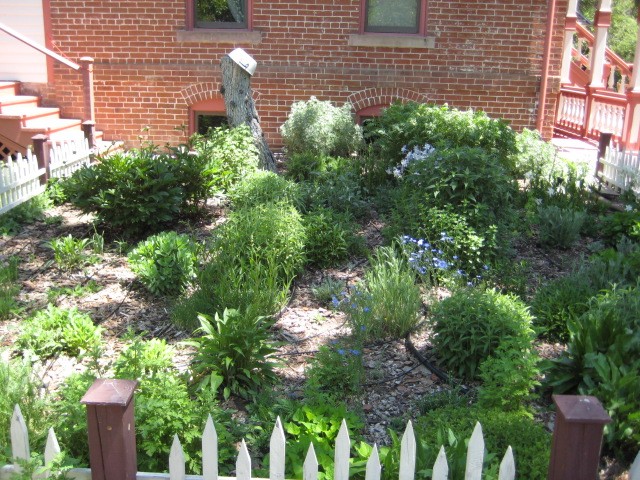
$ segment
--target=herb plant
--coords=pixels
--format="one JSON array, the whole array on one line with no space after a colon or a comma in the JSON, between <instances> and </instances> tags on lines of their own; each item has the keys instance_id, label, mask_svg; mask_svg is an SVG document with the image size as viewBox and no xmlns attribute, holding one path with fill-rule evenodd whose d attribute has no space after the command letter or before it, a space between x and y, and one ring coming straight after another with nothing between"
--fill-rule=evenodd
<instances>
[{"instance_id":1,"label":"herb plant","mask_svg":"<svg viewBox=\"0 0 640 480\"><path fill-rule=\"evenodd\" d=\"M52 239L47 245L54 253L54 258L57 265L64 270L69 270L83 266L88 262L89 256L86 250L90 244L90 240L86 238L75 239L71 234L66 236Z\"/></svg>"},{"instance_id":2,"label":"herb plant","mask_svg":"<svg viewBox=\"0 0 640 480\"><path fill-rule=\"evenodd\" d=\"M583 211L576 211L569 209L565 209L552 205L550 206L541 206L538 208L539 228L539 237L540 243L547 246L565 249L569 248L579 239L581 230L587 214Z\"/></svg>"}]
</instances>

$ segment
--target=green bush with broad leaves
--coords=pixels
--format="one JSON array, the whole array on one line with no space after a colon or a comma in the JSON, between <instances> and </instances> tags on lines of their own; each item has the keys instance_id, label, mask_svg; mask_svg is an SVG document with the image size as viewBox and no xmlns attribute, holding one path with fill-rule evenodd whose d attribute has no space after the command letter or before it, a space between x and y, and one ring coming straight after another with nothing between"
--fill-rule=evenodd
<instances>
[{"instance_id":1,"label":"green bush with broad leaves","mask_svg":"<svg viewBox=\"0 0 640 480\"><path fill-rule=\"evenodd\" d=\"M480 288L463 288L455 291L451 296L433 305L430 320L434 333L433 342L442 365L457 377L464 379L474 379L478 377L480 364L492 355L495 355L504 339L510 338L526 343L533 340L532 319L528 307L515 296L500 293L495 290L484 290Z\"/></svg>"},{"instance_id":2,"label":"green bush with broad leaves","mask_svg":"<svg viewBox=\"0 0 640 480\"><path fill-rule=\"evenodd\" d=\"M89 315L81 312L74 308L70 309L58 307L49 304L46 310L39 311L23 323L22 331L16 341L16 345L23 350L28 350L43 358L48 358L62 353L77 357L100 346L101 340L102 328L94 324Z\"/></svg>"},{"instance_id":3,"label":"green bush with broad leaves","mask_svg":"<svg viewBox=\"0 0 640 480\"><path fill-rule=\"evenodd\" d=\"M546 206L538 206L539 234L539 240L541 244L546 246L564 249L568 249L577 242L580 237L580 232L587 216L585 211L578 211L566 208L562 208L554 205Z\"/></svg>"},{"instance_id":4,"label":"green bush with broad leaves","mask_svg":"<svg viewBox=\"0 0 640 480\"><path fill-rule=\"evenodd\" d=\"M640 374L640 286L636 284L628 287L614 287L591 299L585 312L579 317L571 317L568 322L569 337L566 351L557 359L548 361L546 365L546 385L552 388L555 393L574 393L597 396L614 421L605 427L605 442L608 447L623 455L635 455L640 445L639 429L640 425Z\"/></svg>"},{"instance_id":5,"label":"green bush with broad leaves","mask_svg":"<svg viewBox=\"0 0 640 480\"><path fill-rule=\"evenodd\" d=\"M503 339L493 354L479 364L479 376L482 381L478 394L478 402L481 407L512 411L522 409L533 397L533 389L541 384L538 380L540 374L538 354L533 347L530 339L524 336Z\"/></svg>"},{"instance_id":6,"label":"green bush with broad leaves","mask_svg":"<svg viewBox=\"0 0 640 480\"><path fill-rule=\"evenodd\" d=\"M405 256L392 247L378 247L371 259L369 268L365 271L363 280L347 294L341 298L334 299L334 306L346 312L350 326L355 335L371 340L378 340L388 338L401 338L414 329L420 318L422 303L420 290L415 281L415 274L411 269Z\"/></svg>"},{"instance_id":7,"label":"green bush with broad leaves","mask_svg":"<svg viewBox=\"0 0 640 480\"><path fill-rule=\"evenodd\" d=\"M348 259L350 255L361 252L364 248L364 239L356 234L357 225L348 214L340 213L328 208L320 207L305 214L303 218L307 239L305 249L307 260L311 265L323 268L337 265Z\"/></svg>"},{"instance_id":8,"label":"green bush with broad leaves","mask_svg":"<svg viewBox=\"0 0 640 480\"><path fill-rule=\"evenodd\" d=\"M440 151L456 147L478 148L496 159L497 163L508 173L514 170L512 157L516 147L516 137L514 132L505 121L491 118L482 111L463 111L444 106L411 102L397 102L382 111L381 115L368 122L364 135L371 141L372 154L377 162L368 168L368 175L381 179L388 176L404 157L406 152L410 152L416 147L421 148L427 143Z\"/></svg>"},{"instance_id":9,"label":"green bush with broad leaves","mask_svg":"<svg viewBox=\"0 0 640 480\"><path fill-rule=\"evenodd\" d=\"M476 406L465 405L432 410L419 418L415 423L416 436L422 447L423 451L418 454L417 472L427 473L434 463L441 445L445 446L449 468L449 479L463 479L466 461L466 445L477 422L481 423L485 444L485 457L484 474L496 479L499 465L508 447L511 446L516 463L516 470L520 478L542 480L547 478L549 458L551 447L551 435L525 411L505 411L501 409L487 409Z\"/></svg>"},{"instance_id":10,"label":"green bush with broad leaves","mask_svg":"<svg viewBox=\"0 0 640 480\"><path fill-rule=\"evenodd\" d=\"M187 235L170 231L154 235L139 243L128 255L128 261L131 269L150 292L157 295L163 295L176 296L182 292L196 276L198 259L199 246Z\"/></svg>"},{"instance_id":11,"label":"green bush with broad leaves","mask_svg":"<svg viewBox=\"0 0 640 480\"><path fill-rule=\"evenodd\" d=\"M630 206L628 210L610 213L604 217L601 228L601 233L604 240L608 246L614 246L619 243L623 236L628 238L636 242L640 242L640 210L636 207Z\"/></svg>"},{"instance_id":12,"label":"green bush with broad leaves","mask_svg":"<svg viewBox=\"0 0 640 480\"><path fill-rule=\"evenodd\" d=\"M45 244L54 252L54 259L59 268L65 270L69 270L83 266L91 259L85 250L91 245L91 240L87 238L75 238L69 234L68 236L55 238Z\"/></svg>"},{"instance_id":13,"label":"green bush with broad leaves","mask_svg":"<svg viewBox=\"0 0 640 480\"><path fill-rule=\"evenodd\" d=\"M237 209L248 208L268 203L287 203L295 206L299 204L300 198L299 185L273 172L261 170L250 173L240 180L229 190L228 195L233 207Z\"/></svg>"},{"instance_id":14,"label":"green bush with broad leaves","mask_svg":"<svg viewBox=\"0 0 640 480\"><path fill-rule=\"evenodd\" d=\"M336 107L329 101L322 101L312 96L309 101L300 101L293 104L287 119L280 129L288 155L306 152L323 155L346 156L358 151L363 145L362 129L354 122L351 104L346 104L341 107Z\"/></svg>"},{"instance_id":15,"label":"green bush with broad leaves","mask_svg":"<svg viewBox=\"0 0 640 480\"><path fill-rule=\"evenodd\" d=\"M196 332L201 336L196 336L187 343L196 349L191 365L194 380L197 384L199 390L207 390L216 394L220 389L225 400L232 394L248 399L255 395L261 390L274 384L277 379L275 370L278 365L270 356L276 352L275 343L270 340L269 328L271 324L267 318L250 315L234 310L225 309L221 316L216 313L214 317L199 315L200 327Z\"/></svg>"},{"instance_id":16,"label":"green bush with broad leaves","mask_svg":"<svg viewBox=\"0 0 640 480\"><path fill-rule=\"evenodd\" d=\"M71 203L86 213L95 212L99 221L128 235L135 236L143 233L161 230L176 220L183 210L186 202L186 196L178 175L179 165L175 159L166 154L157 154L153 149L149 148L125 153L117 153L104 159L98 164L78 170L69 179L65 188Z\"/></svg>"},{"instance_id":17,"label":"green bush with broad leaves","mask_svg":"<svg viewBox=\"0 0 640 480\"><path fill-rule=\"evenodd\" d=\"M223 426L231 424L230 415L219 407L217 401L211 396L204 394L194 396L190 394L186 380L177 371L170 361L176 353L161 340L146 341L136 338L127 347L113 365L115 377L122 379L139 379L135 401L135 414L138 469L142 471L162 472L167 470L167 461L174 436L178 435L184 452L187 472L198 474L201 470L202 433L208 414L214 418L220 443L219 454L221 474L229 474L236 453L233 444L235 440ZM54 427L63 450L68 453L82 465L88 465L88 455L86 409L79 401L98 375L97 371L89 371L82 374L75 374L69 377L59 391L59 397L53 405L53 416L56 420Z\"/></svg>"},{"instance_id":18,"label":"green bush with broad leaves","mask_svg":"<svg viewBox=\"0 0 640 480\"><path fill-rule=\"evenodd\" d=\"M204 171L209 181L208 186L210 190L215 192L219 191L226 192L234 185L248 174L257 170L259 163L259 155L249 125L241 125L233 128L223 127L212 129L205 135L196 134L190 138L190 146L202 160L205 167Z\"/></svg>"}]
</instances>

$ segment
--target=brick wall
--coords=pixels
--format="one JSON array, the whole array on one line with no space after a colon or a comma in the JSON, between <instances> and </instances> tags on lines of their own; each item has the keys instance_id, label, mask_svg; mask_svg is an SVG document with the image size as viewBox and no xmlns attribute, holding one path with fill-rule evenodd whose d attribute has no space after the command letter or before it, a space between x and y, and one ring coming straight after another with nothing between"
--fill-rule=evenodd
<instances>
[{"instance_id":1,"label":"brick wall","mask_svg":"<svg viewBox=\"0 0 640 480\"><path fill-rule=\"evenodd\" d=\"M250 38L221 41L215 35L203 40L185 35L186 15L185 0L124 1L120 0L51 0L52 37L58 50L75 60L84 55L95 57L96 123L107 139L122 139L135 146L143 128L145 138L161 145L185 140L180 127L189 124L189 106L196 102L219 98L220 57L241 46L259 62L252 82L262 126L272 147L280 146L279 126L284 122L292 102L307 99L312 95L341 104L349 100L360 108L401 98L442 103L461 108L475 108L509 120L514 128L535 127L547 15L546 3L538 0L427 0L427 36L436 38L432 47L353 46L352 36L359 33L360 0L253 1L253 30L260 33L260 41ZM46 102L62 106L65 117L82 117L81 75L59 65L55 66L55 88ZM558 0L557 26L553 46L547 110L551 122L558 82L566 0Z\"/></svg>"}]
</instances>

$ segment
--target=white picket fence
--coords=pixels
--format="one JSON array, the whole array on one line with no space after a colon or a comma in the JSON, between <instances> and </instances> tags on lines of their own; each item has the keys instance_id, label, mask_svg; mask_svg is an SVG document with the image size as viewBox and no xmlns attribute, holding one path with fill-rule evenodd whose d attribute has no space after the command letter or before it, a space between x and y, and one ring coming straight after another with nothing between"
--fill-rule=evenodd
<instances>
[{"instance_id":1,"label":"white picket fence","mask_svg":"<svg viewBox=\"0 0 640 480\"><path fill-rule=\"evenodd\" d=\"M77 141L57 142L51 146L48 165L43 168L38 168L38 162L36 156L28 149L25 157L18 153L14 158L10 158L5 162L0 162L0 214L4 213L44 191L45 187L40 178L47 173L50 178L58 178L67 177L82 166L90 164L92 152L86 139Z\"/></svg>"},{"instance_id":2,"label":"white picket fence","mask_svg":"<svg viewBox=\"0 0 640 480\"><path fill-rule=\"evenodd\" d=\"M607 150L604 158L599 161L603 164L603 169L600 175L601 179L609 185L618 189L622 192L626 191L630 189L635 193L636 197L640 197L640 152L620 150L616 145L612 144Z\"/></svg>"},{"instance_id":3,"label":"white picket fence","mask_svg":"<svg viewBox=\"0 0 640 480\"><path fill-rule=\"evenodd\" d=\"M177 434L174 438L168 461L169 474L137 472L137 480L158 480L162 479L177 480L218 480L251 480L251 460L246 444L242 440L236 463L236 476L232 478L228 477L218 477L218 440L213 421L209 415L202 437L203 475L185 475L185 458ZM285 436L279 417L275 424L270 441L269 466L269 480L285 480ZM481 480L482 468L484 457L484 442L481 425L477 423L468 444L465 480ZM413 480L415 476L416 452L416 441L412 425L409 420L401 442L399 480ZM17 404L11 422L12 458L17 459L30 459L30 454L28 433L24 419ZM349 480L350 441L346 424L343 420L336 442L334 457L334 480ZM312 443L307 453L303 467L303 480L318 480L318 463ZM515 476L515 465L512 450L509 446L500 465L499 480L513 480ZM366 480L381 480L381 467L377 448L375 445L366 465ZM433 468L433 480L444 480L448 478L448 467L444 447L441 447ZM45 464L49 464L60 451L54 431L50 428L44 454ZM68 471L69 477L79 480L91 480L91 469L76 469ZM6 465L0 471L0 480L10 479L13 473L19 471L19 465Z\"/></svg>"}]
</instances>

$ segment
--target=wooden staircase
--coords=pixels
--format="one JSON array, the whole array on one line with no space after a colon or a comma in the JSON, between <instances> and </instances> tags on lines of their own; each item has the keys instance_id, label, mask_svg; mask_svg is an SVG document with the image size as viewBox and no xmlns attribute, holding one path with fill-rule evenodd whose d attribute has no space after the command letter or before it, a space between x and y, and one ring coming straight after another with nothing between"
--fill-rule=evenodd
<instances>
[{"instance_id":1,"label":"wooden staircase","mask_svg":"<svg viewBox=\"0 0 640 480\"><path fill-rule=\"evenodd\" d=\"M84 138L81 120L61 118L59 108L40 107L40 97L27 95L20 95L20 83L11 81L0 81L0 161L17 152L25 155L28 147L32 144L32 137L38 134L43 134L47 136L50 142L79 141ZM96 133L96 137L99 141L102 133Z\"/></svg>"}]
</instances>

